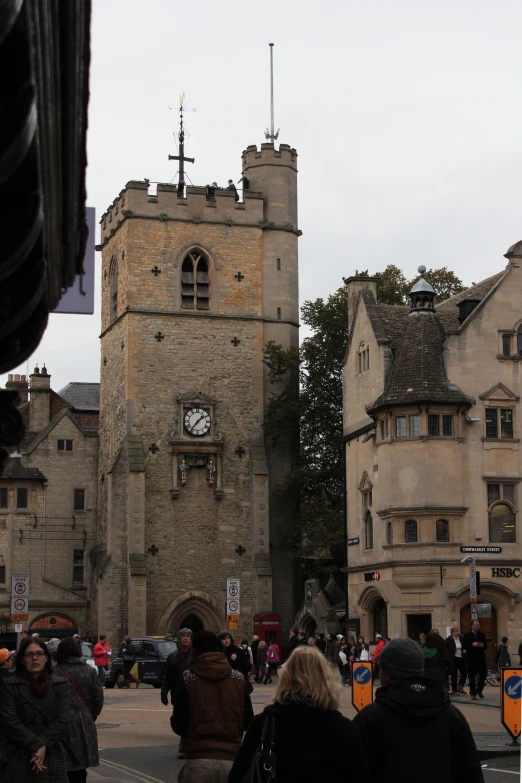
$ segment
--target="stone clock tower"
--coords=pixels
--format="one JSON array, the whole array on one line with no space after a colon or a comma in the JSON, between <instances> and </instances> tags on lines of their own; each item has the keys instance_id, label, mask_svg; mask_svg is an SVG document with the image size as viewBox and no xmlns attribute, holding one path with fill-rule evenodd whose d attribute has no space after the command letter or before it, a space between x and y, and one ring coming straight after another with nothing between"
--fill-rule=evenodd
<instances>
[{"instance_id":1,"label":"stone clock tower","mask_svg":"<svg viewBox=\"0 0 522 783\"><path fill-rule=\"evenodd\" d=\"M225 626L226 578L241 579L239 635L251 635L256 614L273 611L280 615L285 632L293 619L292 562L278 544L278 527L283 517L272 496L279 480L292 469L292 454L286 447L275 449L264 439L263 414L274 387L269 385L262 356L266 341L273 340L287 347L298 345L297 152L287 145L268 143L244 151L241 165L248 185L243 202L234 200L234 191L218 190L210 199L204 188L159 184L153 195L147 182L129 181L102 218L102 295L99 530L94 555L99 629L115 641L125 634L165 634L187 624L217 630Z\"/></svg>"}]
</instances>

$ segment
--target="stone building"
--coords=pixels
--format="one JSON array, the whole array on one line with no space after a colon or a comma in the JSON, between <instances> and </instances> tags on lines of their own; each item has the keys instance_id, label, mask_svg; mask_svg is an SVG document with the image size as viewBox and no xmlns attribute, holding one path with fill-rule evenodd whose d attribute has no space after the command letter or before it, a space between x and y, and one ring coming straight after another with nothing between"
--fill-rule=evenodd
<instances>
[{"instance_id":1,"label":"stone building","mask_svg":"<svg viewBox=\"0 0 522 783\"><path fill-rule=\"evenodd\" d=\"M254 616L275 611L286 630L293 619L291 560L278 544L277 528L282 516L272 496L279 480L291 469L293 453L265 442L263 424L265 405L276 388L269 384L263 360L264 345L271 339L286 347L298 345L297 153L287 145L248 146L241 159L247 188L243 200L235 201L235 191L217 189L214 195L203 188L160 184L153 193L148 182L129 181L101 219L102 295L99 529L95 555L99 630L111 635L176 632L183 625L216 629L226 626L226 578L240 578L239 636L253 633ZM277 627L277 618L269 621L269 628Z\"/></svg>"},{"instance_id":2,"label":"stone building","mask_svg":"<svg viewBox=\"0 0 522 783\"><path fill-rule=\"evenodd\" d=\"M88 633L87 619L89 599L90 567L89 553L93 545L96 525L99 383L71 383L57 393L51 389L51 377L44 367L35 369L28 382L26 376L9 375L6 389L17 392L26 432L23 440L11 454L0 476L0 618L2 634L12 633L14 628L10 620L10 604L11 574L30 573L29 619L23 626L38 631L43 635L68 635L75 632Z\"/></svg>"},{"instance_id":3,"label":"stone building","mask_svg":"<svg viewBox=\"0 0 522 783\"><path fill-rule=\"evenodd\" d=\"M422 275L410 293L411 307L382 305L377 302L377 279L359 275L347 279L349 339L344 372L344 433L346 448L349 626L372 640L377 632L390 636L407 635L416 638L436 626L443 635L453 623L466 630L470 622L469 566L460 562L469 553L474 554L481 581L479 617L491 644L491 659L498 639L504 635L518 641L522 635L522 609L520 603L522 561L517 521L521 471L520 442L522 430L520 362L522 355L522 241L507 251L505 270L437 305L432 288Z\"/></svg>"}]
</instances>

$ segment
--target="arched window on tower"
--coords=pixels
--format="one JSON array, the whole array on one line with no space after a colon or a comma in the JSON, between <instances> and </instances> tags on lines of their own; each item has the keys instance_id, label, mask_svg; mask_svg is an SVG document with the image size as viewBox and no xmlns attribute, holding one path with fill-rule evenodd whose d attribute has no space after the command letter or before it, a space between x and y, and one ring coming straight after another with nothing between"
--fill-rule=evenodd
<instances>
[{"instance_id":1,"label":"arched window on tower","mask_svg":"<svg viewBox=\"0 0 522 783\"><path fill-rule=\"evenodd\" d=\"M519 356L522 356L522 324L518 326L517 333L517 352Z\"/></svg>"},{"instance_id":2,"label":"arched window on tower","mask_svg":"<svg viewBox=\"0 0 522 783\"><path fill-rule=\"evenodd\" d=\"M182 309L197 310L210 310L210 290L209 263L206 257L198 250L192 250L184 258L181 271L181 305Z\"/></svg>"},{"instance_id":3,"label":"arched window on tower","mask_svg":"<svg viewBox=\"0 0 522 783\"><path fill-rule=\"evenodd\" d=\"M440 519L436 521L436 542L449 542L449 521L444 519Z\"/></svg>"},{"instance_id":4,"label":"arched window on tower","mask_svg":"<svg viewBox=\"0 0 522 783\"><path fill-rule=\"evenodd\" d=\"M116 320L118 313L118 265L116 257L112 256L110 264L109 274L110 302L110 324Z\"/></svg>"},{"instance_id":5,"label":"arched window on tower","mask_svg":"<svg viewBox=\"0 0 522 783\"><path fill-rule=\"evenodd\" d=\"M365 549L373 549L373 522L372 517L370 512L368 511L365 517L364 527L365 533Z\"/></svg>"},{"instance_id":6,"label":"arched window on tower","mask_svg":"<svg viewBox=\"0 0 522 783\"><path fill-rule=\"evenodd\" d=\"M490 508L489 515L489 541L492 543L516 543L515 515L510 505L500 502Z\"/></svg>"}]
</instances>

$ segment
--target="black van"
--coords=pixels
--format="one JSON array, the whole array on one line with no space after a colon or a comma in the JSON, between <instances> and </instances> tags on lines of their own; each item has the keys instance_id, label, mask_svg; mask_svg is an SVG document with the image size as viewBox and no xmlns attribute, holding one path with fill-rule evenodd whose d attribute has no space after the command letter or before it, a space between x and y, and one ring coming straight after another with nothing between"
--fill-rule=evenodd
<instances>
[{"instance_id":1,"label":"black van","mask_svg":"<svg viewBox=\"0 0 522 783\"><path fill-rule=\"evenodd\" d=\"M171 636L159 637L152 636L148 637L132 637L132 643L136 652L136 661L138 668L138 678L141 682L151 684L156 688L161 687L167 657L171 652L175 652L178 648L177 639ZM105 687L111 688L115 685L119 688L123 687L125 682L122 650L123 644L122 642L117 656L111 661L111 665L106 677Z\"/></svg>"}]
</instances>

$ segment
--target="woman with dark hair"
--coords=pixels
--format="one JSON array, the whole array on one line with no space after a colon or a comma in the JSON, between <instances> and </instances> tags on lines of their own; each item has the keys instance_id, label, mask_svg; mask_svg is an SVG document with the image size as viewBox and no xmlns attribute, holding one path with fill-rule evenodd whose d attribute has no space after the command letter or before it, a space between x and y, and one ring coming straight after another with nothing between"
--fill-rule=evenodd
<instances>
[{"instance_id":1,"label":"woman with dark hair","mask_svg":"<svg viewBox=\"0 0 522 783\"><path fill-rule=\"evenodd\" d=\"M272 735L276 769L275 780L282 782L316 783L320 780L324 781L343 780L346 776L346 760L349 759L350 777L359 781L369 781L369 773L365 754L359 734L352 722L338 711L340 692L337 674L328 664L324 656L316 647L300 646L294 650L281 673L273 704L266 707L264 712L254 717L248 728L229 775L228 783L240 783L246 779L253 759L262 742L265 754L262 761L265 771L270 762L269 755Z\"/></svg>"},{"instance_id":2,"label":"woman with dark hair","mask_svg":"<svg viewBox=\"0 0 522 783\"><path fill-rule=\"evenodd\" d=\"M437 631L431 631L426 638L425 645L423 649L425 661L424 670L425 676L440 683L445 693L448 698L449 690L448 657L445 642Z\"/></svg>"},{"instance_id":3,"label":"woman with dark hair","mask_svg":"<svg viewBox=\"0 0 522 783\"><path fill-rule=\"evenodd\" d=\"M21 644L15 660L15 675L3 680L0 696L0 718L1 734L7 738L8 762L2 770L1 779L13 783L33 783L37 780L52 783L67 783L68 779L61 746L62 739L68 736L71 712L70 701L70 690L67 680L53 670L50 656L45 643L28 637Z\"/></svg>"},{"instance_id":4,"label":"woman with dark hair","mask_svg":"<svg viewBox=\"0 0 522 783\"><path fill-rule=\"evenodd\" d=\"M249 677L250 662L241 648L235 645L232 635L227 631L222 631L217 635L219 650L224 653L232 669L240 672L248 682Z\"/></svg>"},{"instance_id":5,"label":"woman with dark hair","mask_svg":"<svg viewBox=\"0 0 522 783\"><path fill-rule=\"evenodd\" d=\"M272 639L269 644L267 658L268 665L266 674L263 683L264 685L271 684L271 673L277 674L277 670L280 664L280 651L276 641L276 639ZM294 651L298 649L299 644Z\"/></svg>"},{"instance_id":6,"label":"woman with dark hair","mask_svg":"<svg viewBox=\"0 0 522 783\"><path fill-rule=\"evenodd\" d=\"M255 681L259 683L262 682L263 678L267 671L267 665L268 647L267 643L263 640L261 640L258 645L257 658L257 663L256 676Z\"/></svg>"},{"instance_id":7,"label":"woman with dark hair","mask_svg":"<svg viewBox=\"0 0 522 783\"><path fill-rule=\"evenodd\" d=\"M103 690L96 670L84 663L81 657L81 648L76 639L66 638L61 641L55 656L57 664L56 672L65 676L69 681L71 693L71 712L69 736L63 743L69 783L85 783L87 779L87 767L99 766L98 741L96 727L94 722L101 712L103 705Z\"/></svg>"}]
</instances>

